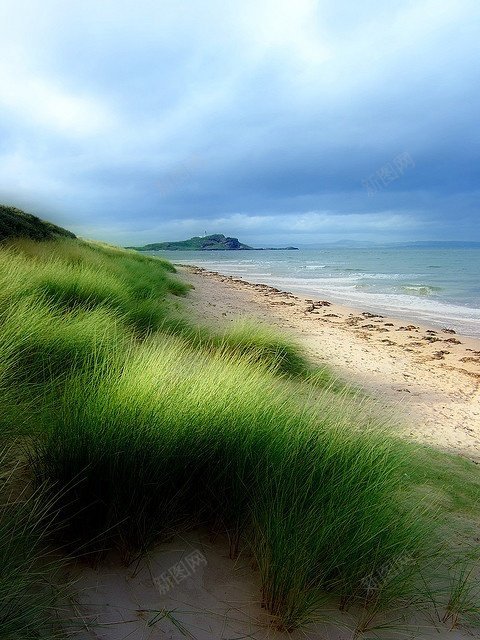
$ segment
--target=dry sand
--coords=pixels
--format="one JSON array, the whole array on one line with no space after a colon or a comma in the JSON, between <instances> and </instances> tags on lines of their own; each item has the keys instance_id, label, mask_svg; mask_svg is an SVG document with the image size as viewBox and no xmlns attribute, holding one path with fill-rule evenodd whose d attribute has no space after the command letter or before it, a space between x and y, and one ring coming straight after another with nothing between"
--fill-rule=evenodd
<instances>
[{"instance_id":1,"label":"dry sand","mask_svg":"<svg viewBox=\"0 0 480 640\"><path fill-rule=\"evenodd\" d=\"M424 326L406 319L401 321L371 313L366 309L356 310L324 300L311 300L261 284L257 284L194 267L178 267L195 288L186 301L187 308L199 322L226 325L240 316L253 317L264 323L288 332L304 346L313 361L329 365L343 378L361 386L395 408L402 416L407 436L480 462L480 340L460 336L450 330Z\"/></svg>"},{"instance_id":2,"label":"dry sand","mask_svg":"<svg viewBox=\"0 0 480 640\"><path fill-rule=\"evenodd\" d=\"M195 268L181 267L182 274L195 286L185 303L190 314L200 322L226 326L237 316L247 316L289 332L303 344L314 361L331 365L340 376L378 395L404 415L405 435L478 461L480 457L480 341L464 338L453 333L369 314L367 310L358 311L324 301L313 301L263 285L250 283ZM97 569L79 568L73 572L78 584L78 596L74 608L75 614L84 621L84 629L73 637L83 640L181 640L185 638L200 640L230 640L248 638L259 640L351 640L354 636L355 612L343 613L326 605L321 612L329 622L319 622L291 635L275 631L271 617L261 608L258 578L247 557L234 561L229 558L227 541L218 538L214 541L206 533L194 532L157 547L136 564L124 568L114 556ZM401 611L394 615L394 628L367 632L362 638L386 640L409 639L465 640L479 636L475 631L449 630L448 626L432 618L410 617Z\"/></svg>"},{"instance_id":3,"label":"dry sand","mask_svg":"<svg viewBox=\"0 0 480 640\"><path fill-rule=\"evenodd\" d=\"M124 568L114 556L98 569L82 569L74 575L78 582L78 594L74 609L79 619L83 621L84 629L72 636L77 640L226 640L355 640L354 634L358 618L358 611L341 612L337 605L326 602L319 613L319 621L289 634L275 629L275 621L260 605L260 583L247 558L229 559L227 540L220 539L213 540L204 532L196 532L157 547L138 562ZM422 617L399 610L394 612L386 619L378 618L377 626L388 620L393 628L370 630L356 640L471 640L479 635L464 629L450 630L449 626L428 616Z\"/></svg>"}]
</instances>

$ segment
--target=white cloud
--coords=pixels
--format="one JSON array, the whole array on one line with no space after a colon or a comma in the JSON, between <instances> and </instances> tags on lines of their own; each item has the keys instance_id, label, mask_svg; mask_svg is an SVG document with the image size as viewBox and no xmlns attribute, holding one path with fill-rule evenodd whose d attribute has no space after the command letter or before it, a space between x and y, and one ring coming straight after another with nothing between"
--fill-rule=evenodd
<instances>
[{"instance_id":1,"label":"white cloud","mask_svg":"<svg viewBox=\"0 0 480 640\"><path fill-rule=\"evenodd\" d=\"M48 72L31 68L24 51L20 54L13 48L9 48L5 45L1 47L0 68L0 107L13 119L21 122L24 127L40 127L51 132L75 138L79 138L97 135L111 130L116 117L103 101L94 96L67 88L57 79L48 76Z\"/></svg>"},{"instance_id":2,"label":"white cloud","mask_svg":"<svg viewBox=\"0 0 480 640\"><path fill-rule=\"evenodd\" d=\"M332 234L341 233L348 234L359 231L364 232L413 229L417 227L419 223L415 216L393 212L340 214L336 212L327 212L312 211L308 212L294 212L289 214L264 216L241 214L236 214L226 217L218 218L208 222L211 227L240 229L248 231L255 231L279 233L304 234Z\"/></svg>"},{"instance_id":3,"label":"white cloud","mask_svg":"<svg viewBox=\"0 0 480 640\"><path fill-rule=\"evenodd\" d=\"M255 52L257 56L266 56L274 53L284 58L289 58L299 65L306 66L317 65L330 59L331 51L325 36L319 33L318 7L319 3L314 0L266 0L262 2L254 1L244 2L238 24L244 35L248 49Z\"/></svg>"}]
</instances>

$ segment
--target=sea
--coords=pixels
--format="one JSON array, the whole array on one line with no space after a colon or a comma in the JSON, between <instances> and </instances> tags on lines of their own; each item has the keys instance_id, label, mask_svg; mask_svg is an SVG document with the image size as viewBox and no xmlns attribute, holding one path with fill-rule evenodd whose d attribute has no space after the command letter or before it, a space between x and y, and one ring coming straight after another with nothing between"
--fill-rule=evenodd
<instances>
[{"instance_id":1,"label":"sea","mask_svg":"<svg viewBox=\"0 0 480 640\"><path fill-rule=\"evenodd\" d=\"M351 306L361 311L379 312L404 320L415 321L437 327L452 328L463 335L480 338L480 248L406 248L330 248L320 249L200 252L190 251L167 251L151 252L179 264L192 264L224 274L239 277L251 282L263 283L315 299L325 299Z\"/></svg>"}]
</instances>

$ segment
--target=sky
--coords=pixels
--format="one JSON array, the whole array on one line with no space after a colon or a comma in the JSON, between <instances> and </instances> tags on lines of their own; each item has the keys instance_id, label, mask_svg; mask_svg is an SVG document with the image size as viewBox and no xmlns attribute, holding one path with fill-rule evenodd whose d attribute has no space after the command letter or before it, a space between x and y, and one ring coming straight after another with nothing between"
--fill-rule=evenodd
<instances>
[{"instance_id":1,"label":"sky","mask_svg":"<svg viewBox=\"0 0 480 640\"><path fill-rule=\"evenodd\" d=\"M0 0L0 202L15 205L70 228L79 235L124 245L182 239L205 233L224 233L256 246L340 241L480 240L479 206L480 186L480 2L474 0L179 0Z\"/></svg>"}]
</instances>

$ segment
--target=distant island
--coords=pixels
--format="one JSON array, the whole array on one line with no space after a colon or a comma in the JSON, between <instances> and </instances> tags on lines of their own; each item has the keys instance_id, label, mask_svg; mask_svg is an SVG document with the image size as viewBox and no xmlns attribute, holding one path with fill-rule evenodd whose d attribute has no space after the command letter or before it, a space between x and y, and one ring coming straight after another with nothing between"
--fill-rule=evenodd
<instances>
[{"instance_id":1,"label":"distant island","mask_svg":"<svg viewBox=\"0 0 480 640\"><path fill-rule=\"evenodd\" d=\"M153 243L138 247L132 246L125 248L141 251L177 250L212 251L251 250L298 250L298 248L292 246L280 248L275 247L267 248L255 248L240 242L237 238L231 237L227 237L222 234L215 234L202 237L197 236L183 241Z\"/></svg>"}]
</instances>

